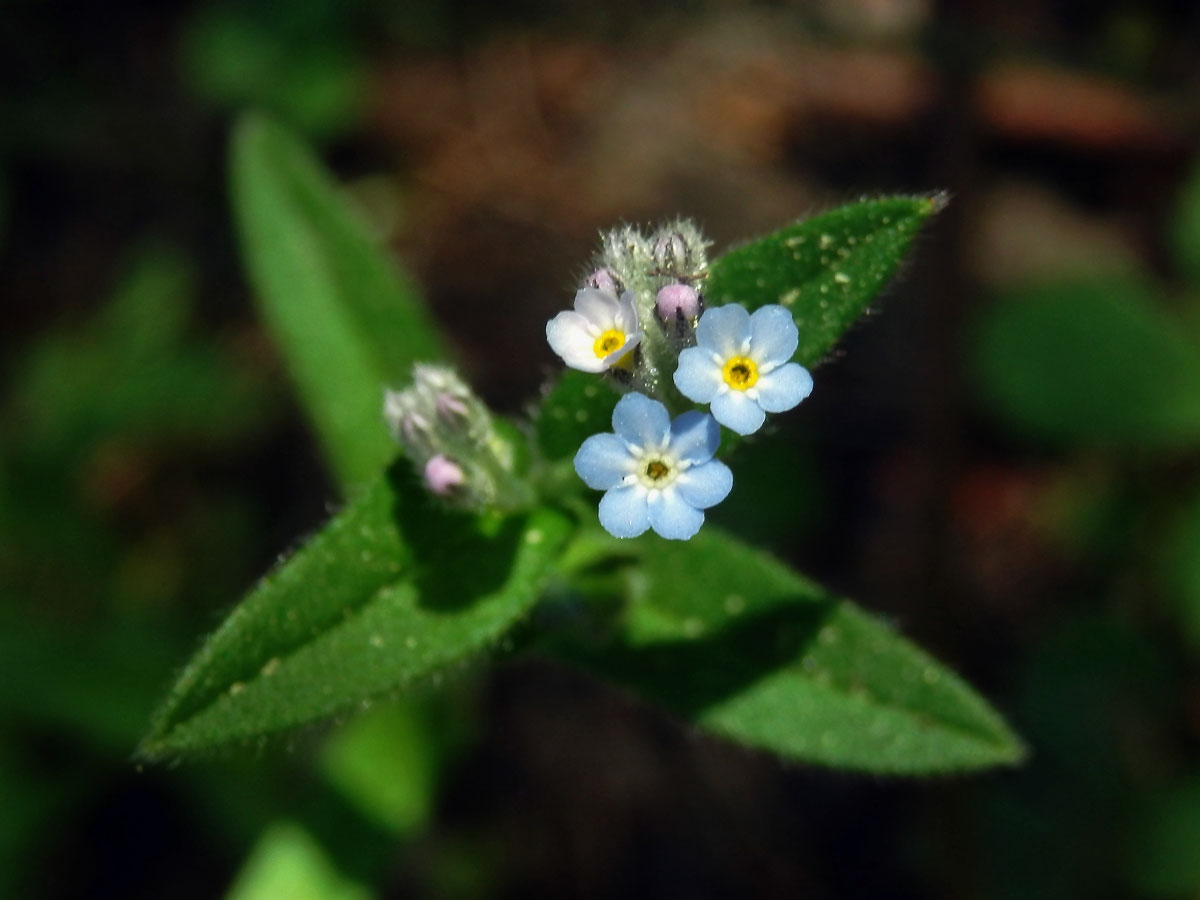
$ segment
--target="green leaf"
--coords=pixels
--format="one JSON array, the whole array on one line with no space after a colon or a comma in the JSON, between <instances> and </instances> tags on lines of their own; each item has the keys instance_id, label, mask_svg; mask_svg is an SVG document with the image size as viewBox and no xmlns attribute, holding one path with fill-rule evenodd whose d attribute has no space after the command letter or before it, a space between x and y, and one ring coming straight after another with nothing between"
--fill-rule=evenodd
<instances>
[{"instance_id":1,"label":"green leaf","mask_svg":"<svg viewBox=\"0 0 1200 900\"><path fill-rule=\"evenodd\" d=\"M797 223L758 240L725 253L711 263L704 294L711 304L738 303L750 310L769 304L781 304L790 309L799 329L798 361L810 367L819 363L841 337L865 311L893 275L925 220L945 206L944 194L914 197L900 196L861 201Z\"/></svg>"},{"instance_id":2,"label":"green leaf","mask_svg":"<svg viewBox=\"0 0 1200 900\"><path fill-rule=\"evenodd\" d=\"M1179 511L1167 532L1160 561L1160 573L1169 596L1173 602L1184 634L1194 648L1200 650L1200 494L1193 490Z\"/></svg>"},{"instance_id":3,"label":"green leaf","mask_svg":"<svg viewBox=\"0 0 1200 900\"><path fill-rule=\"evenodd\" d=\"M619 396L595 375L568 369L546 393L538 410L535 425L537 443L546 459L555 460L573 457L587 436L604 431L611 431L612 413Z\"/></svg>"},{"instance_id":4,"label":"green leaf","mask_svg":"<svg viewBox=\"0 0 1200 900\"><path fill-rule=\"evenodd\" d=\"M1130 864L1130 877L1138 893L1171 897L1194 896L1200 891L1200 823L1200 776L1195 775L1157 793L1147 805L1141 825L1131 841Z\"/></svg>"},{"instance_id":5,"label":"green leaf","mask_svg":"<svg viewBox=\"0 0 1200 900\"><path fill-rule=\"evenodd\" d=\"M1177 264L1196 286L1200 288L1200 163L1193 168L1181 189L1169 235Z\"/></svg>"},{"instance_id":6,"label":"green leaf","mask_svg":"<svg viewBox=\"0 0 1200 900\"><path fill-rule=\"evenodd\" d=\"M321 138L343 134L360 121L368 105L369 88L366 69L356 52L347 16L340 14L339 4L289 4L248 6L213 2L196 8L183 25L178 57L183 78L192 92L215 108L237 109L252 105L270 108L307 133Z\"/></svg>"},{"instance_id":7,"label":"green leaf","mask_svg":"<svg viewBox=\"0 0 1200 900\"><path fill-rule=\"evenodd\" d=\"M768 556L709 528L687 543L653 542L646 546L638 585L614 646L600 647L573 644L563 653L720 735L794 759L848 769L910 775L972 769L1019 762L1024 750L999 716L952 672L847 601L837 599Z\"/></svg>"},{"instance_id":8,"label":"green leaf","mask_svg":"<svg viewBox=\"0 0 1200 900\"><path fill-rule=\"evenodd\" d=\"M374 483L296 554L265 578L206 643L187 666L156 719L140 751L147 757L162 757L267 735L333 715L377 694L428 682L489 650L532 607L570 526L564 515L545 508L523 516L473 516L448 511L433 502L405 473Z\"/></svg>"},{"instance_id":9,"label":"green leaf","mask_svg":"<svg viewBox=\"0 0 1200 900\"><path fill-rule=\"evenodd\" d=\"M339 192L338 186L296 138L266 118L252 114L242 119L235 130L232 148L232 191L243 251L264 318L281 349L332 466L345 487L364 483L379 472L396 453L381 418L383 386L406 381L413 362L445 357L444 347L427 311Z\"/></svg>"},{"instance_id":10,"label":"green leaf","mask_svg":"<svg viewBox=\"0 0 1200 900\"><path fill-rule=\"evenodd\" d=\"M1059 441L1087 441L1125 447L1185 445L1200 440L1200 352L1184 337L1182 327L1160 308L1150 288L1137 281L1112 280L1037 286L997 303L981 320L975 362L984 398L999 415L1032 436Z\"/></svg>"},{"instance_id":11,"label":"green leaf","mask_svg":"<svg viewBox=\"0 0 1200 900\"><path fill-rule=\"evenodd\" d=\"M108 302L89 320L71 328L46 334L17 362L13 406L20 427L9 427L6 437L20 436L33 445L37 456L70 455L80 447L119 436L122 440L164 441L169 439L206 442L241 437L262 420L269 407L263 384L212 342L188 334L188 323L194 299L194 265L178 248L154 240L136 244Z\"/></svg>"},{"instance_id":12,"label":"green leaf","mask_svg":"<svg viewBox=\"0 0 1200 900\"><path fill-rule=\"evenodd\" d=\"M301 826L288 822L278 822L265 832L224 900L275 900L286 897L290 900L368 900L373 895L366 887L347 879L336 870L317 841Z\"/></svg>"},{"instance_id":13,"label":"green leaf","mask_svg":"<svg viewBox=\"0 0 1200 900\"><path fill-rule=\"evenodd\" d=\"M321 764L326 777L370 820L395 835L408 835L426 822L432 809L437 776L437 749L420 698L412 697L380 707L344 725L322 749Z\"/></svg>"}]
</instances>

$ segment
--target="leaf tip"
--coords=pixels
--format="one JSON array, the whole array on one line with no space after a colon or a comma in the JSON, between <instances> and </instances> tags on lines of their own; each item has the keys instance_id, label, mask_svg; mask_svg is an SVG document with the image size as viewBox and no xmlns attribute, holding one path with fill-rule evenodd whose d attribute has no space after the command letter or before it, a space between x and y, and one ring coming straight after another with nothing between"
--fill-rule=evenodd
<instances>
[{"instance_id":1,"label":"leaf tip","mask_svg":"<svg viewBox=\"0 0 1200 900\"><path fill-rule=\"evenodd\" d=\"M949 192L945 190L937 190L922 197L923 203L922 213L927 217L935 215L944 210L949 204L951 200L951 196Z\"/></svg>"}]
</instances>

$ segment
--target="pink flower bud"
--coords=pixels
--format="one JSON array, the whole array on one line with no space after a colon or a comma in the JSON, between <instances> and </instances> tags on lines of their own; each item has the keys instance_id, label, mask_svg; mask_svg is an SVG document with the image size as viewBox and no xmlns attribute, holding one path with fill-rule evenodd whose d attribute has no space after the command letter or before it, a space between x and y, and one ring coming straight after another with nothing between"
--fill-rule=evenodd
<instances>
[{"instance_id":1,"label":"pink flower bud","mask_svg":"<svg viewBox=\"0 0 1200 900\"><path fill-rule=\"evenodd\" d=\"M585 287L593 288L615 296L619 295L619 291L615 280L609 269L602 267L593 272L585 281Z\"/></svg>"},{"instance_id":2,"label":"pink flower bud","mask_svg":"<svg viewBox=\"0 0 1200 900\"><path fill-rule=\"evenodd\" d=\"M465 477L462 468L443 454L437 454L428 460L424 468L424 477L426 485L430 491L436 495L443 497L449 496L455 489L464 483Z\"/></svg>"},{"instance_id":3,"label":"pink flower bud","mask_svg":"<svg viewBox=\"0 0 1200 900\"><path fill-rule=\"evenodd\" d=\"M672 323L680 316L688 322L693 322L700 313L700 297L696 290L689 285L676 283L666 286L659 290L656 300L656 310L659 317L664 323Z\"/></svg>"}]
</instances>

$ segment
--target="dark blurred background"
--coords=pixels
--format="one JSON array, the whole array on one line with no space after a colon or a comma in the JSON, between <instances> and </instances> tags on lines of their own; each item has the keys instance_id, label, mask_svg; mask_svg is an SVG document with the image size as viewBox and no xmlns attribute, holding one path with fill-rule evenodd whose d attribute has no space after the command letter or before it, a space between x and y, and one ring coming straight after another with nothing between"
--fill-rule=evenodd
<instances>
[{"instance_id":1,"label":"dark blurred background","mask_svg":"<svg viewBox=\"0 0 1200 900\"><path fill-rule=\"evenodd\" d=\"M334 0L281 3L112 3L6 0L0 8L0 897L32 898L669 897L1107 898L1200 897L1200 429L1182 412L1164 435L1134 420L1162 381L1141 373L1163 353L1200 368L1200 7L1196 3L873 0L581 4ZM907 783L796 767L707 737L576 673L526 659L257 751L144 770L131 757L154 705L190 652L262 571L325 518L338 496L250 298L227 202L226 146L232 120L243 108L267 109L307 137L424 292L487 401L517 415L555 368L542 323L567 303L604 226L693 216L721 248L864 194L949 190L953 199L870 317L816 373L816 393L739 464L739 487L715 517L879 613L963 674L1006 715L1033 749L1022 770ZM1053 409L1054 388L1082 379L1085 403ZM1111 346L1108 382L1081 376Z\"/></svg>"}]
</instances>

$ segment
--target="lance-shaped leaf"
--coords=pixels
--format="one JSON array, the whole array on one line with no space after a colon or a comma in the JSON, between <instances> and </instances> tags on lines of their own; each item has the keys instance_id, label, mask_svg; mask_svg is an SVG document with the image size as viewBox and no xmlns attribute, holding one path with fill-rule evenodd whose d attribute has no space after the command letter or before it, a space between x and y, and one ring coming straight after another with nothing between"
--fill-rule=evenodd
<instances>
[{"instance_id":1,"label":"lance-shaped leaf","mask_svg":"<svg viewBox=\"0 0 1200 900\"><path fill-rule=\"evenodd\" d=\"M563 654L716 733L791 759L871 772L909 775L964 770L1018 762L1023 748L999 716L956 675L878 621L794 573L774 559L709 528L688 543L655 542L644 552L642 577L614 643L604 647L571 645Z\"/></svg>"},{"instance_id":2,"label":"lance-shaped leaf","mask_svg":"<svg viewBox=\"0 0 1200 900\"><path fill-rule=\"evenodd\" d=\"M396 453L381 419L382 387L407 380L413 362L445 357L444 347L425 307L341 194L338 186L299 140L268 119L251 114L238 122L232 147L232 190L243 253L265 320L288 365L329 460L343 485L363 484L378 473Z\"/></svg>"},{"instance_id":3,"label":"lance-shaped leaf","mask_svg":"<svg viewBox=\"0 0 1200 900\"><path fill-rule=\"evenodd\" d=\"M276 733L342 711L371 696L424 682L489 650L532 606L570 528L567 518L548 509L521 516L474 516L446 511L431 502L411 480L399 475L376 482L285 563L268 575L202 647L175 685L140 750L147 757L162 757Z\"/></svg>"},{"instance_id":4,"label":"lance-shaped leaf","mask_svg":"<svg viewBox=\"0 0 1200 900\"><path fill-rule=\"evenodd\" d=\"M750 310L769 304L781 304L791 311L799 329L798 361L809 367L817 365L868 307L891 278L923 223L946 205L945 196L895 196L857 202L791 225L766 237L726 252L711 263L704 291L710 304L738 303Z\"/></svg>"},{"instance_id":5,"label":"lance-shaped leaf","mask_svg":"<svg viewBox=\"0 0 1200 900\"><path fill-rule=\"evenodd\" d=\"M1111 280L1038 286L998 302L980 322L976 366L984 397L1002 417L1033 436L1055 440L1088 441L1116 446L1179 446L1200 442L1200 350L1186 339L1183 328L1158 306L1152 290L1135 280Z\"/></svg>"}]
</instances>

